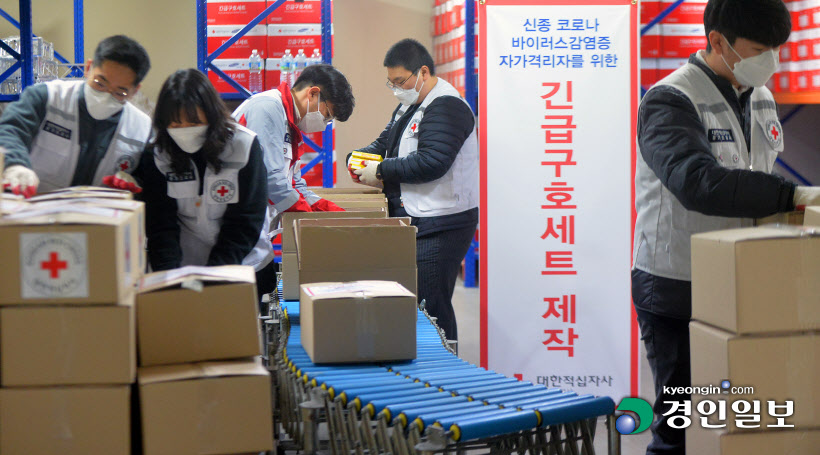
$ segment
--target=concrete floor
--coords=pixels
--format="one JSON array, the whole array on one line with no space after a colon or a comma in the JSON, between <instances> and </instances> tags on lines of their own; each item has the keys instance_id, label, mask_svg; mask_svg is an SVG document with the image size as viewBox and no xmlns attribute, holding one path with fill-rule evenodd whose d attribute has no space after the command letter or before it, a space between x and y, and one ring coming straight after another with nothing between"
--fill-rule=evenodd
<instances>
[{"instance_id":1,"label":"concrete floor","mask_svg":"<svg viewBox=\"0 0 820 455\"><path fill-rule=\"evenodd\" d=\"M480 364L479 321L479 314L480 297L478 288L464 288L463 283L460 279L456 285L453 299L453 303L458 325L459 339L459 356L465 360L475 364ZM626 455L643 455L647 446L651 439L651 434L649 430L637 435L621 437L621 454ZM645 355L645 351L641 343L640 352L641 358L639 396L651 403L653 402L654 390L651 374ZM599 419L596 437L594 443L596 454L601 455L607 454L606 426L603 419Z\"/></svg>"}]
</instances>

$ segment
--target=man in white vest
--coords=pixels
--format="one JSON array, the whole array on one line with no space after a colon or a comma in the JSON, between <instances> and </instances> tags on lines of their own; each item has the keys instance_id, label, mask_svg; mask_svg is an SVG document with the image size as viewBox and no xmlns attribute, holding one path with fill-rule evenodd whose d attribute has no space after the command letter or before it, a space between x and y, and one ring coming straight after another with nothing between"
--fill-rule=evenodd
<instances>
[{"instance_id":1,"label":"man in white vest","mask_svg":"<svg viewBox=\"0 0 820 455\"><path fill-rule=\"evenodd\" d=\"M97 46L93 58L86 63L85 80L77 81L56 80L27 87L18 101L9 105L0 118L0 145L6 149L3 189L29 197L37 193L78 185L108 186L139 192L140 188L131 175L137 167L144 148L151 135L151 118L127 101L135 95L150 67L149 58L144 48L134 40L125 36L117 35L105 39Z\"/></svg>"},{"instance_id":2,"label":"man in white vest","mask_svg":"<svg viewBox=\"0 0 820 455\"><path fill-rule=\"evenodd\" d=\"M383 63L387 70L387 84L400 103L391 116L391 120L376 141L359 151L383 156L383 162L370 161L363 169L352 171L348 156L348 168L354 181L383 189L388 200L390 216L410 217L417 230L418 300L426 300L426 307L450 340L457 340L457 326L451 300L460 266L475 234L478 220L479 176L475 117L470 107L451 84L436 77L433 60L429 53L417 40L405 39L392 46L388 51Z\"/></svg>"},{"instance_id":3,"label":"man in white vest","mask_svg":"<svg viewBox=\"0 0 820 455\"><path fill-rule=\"evenodd\" d=\"M639 114L637 137L639 151L636 168L636 222L632 279L632 296L654 380L656 395L654 407L656 419L652 426L653 437L646 454L685 454L685 430L672 428L667 422L674 414L667 402L685 402L690 396L665 392L665 388L691 386L688 324L691 316L691 283L690 236L700 232L752 226L752 219L792 210L797 206L820 203L820 187L799 187L772 173L777 156L784 150L783 133L772 94L764 85L779 68L779 47L788 39L791 29L790 14L781 0L709 0L704 13L704 22L708 40L707 49L692 55L687 64L657 84L643 98Z\"/></svg>"}]
</instances>

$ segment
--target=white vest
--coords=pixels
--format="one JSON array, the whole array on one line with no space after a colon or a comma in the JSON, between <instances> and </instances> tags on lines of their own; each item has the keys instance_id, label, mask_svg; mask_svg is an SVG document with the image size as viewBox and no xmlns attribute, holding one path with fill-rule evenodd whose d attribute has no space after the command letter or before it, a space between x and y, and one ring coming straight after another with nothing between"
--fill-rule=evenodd
<instances>
[{"instance_id":1,"label":"white vest","mask_svg":"<svg viewBox=\"0 0 820 455\"><path fill-rule=\"evenodd\" d=\"M86 81L66 81L56 80L45 83L48 89L47 113L30 147L30 157L32 168L40 179L39 190L45 192L60 189L70 186L75 173L80 151L79 136L79 96ZM91 185L101 186L103 177L114 174L118 171L132 172L136 169L145 146L151 135L152 123L150 117L126 101L116 130L105 155L98 165Z\"/></svg>"},{"instance_id":2,"label":"white vest","mask_svg":"<svg viewBox=\"0 0 820 455\"><path fill-rule=\"evenodd\" d=\"M661 277L691 281L691 236L696 233L752 226L752 219L710 216L685 209L677 199L661 182L643 159L639 150L637 156L635 189L637 217L634 240L633 261L635 268ZM778 120L775 101L766 87L755 88L751 96L751 148L747 148L745 136L732 108L706 73L696 65L689 63L658 83L676 88L686 95L695 107L712 146L712 153L720 165L727 168L759 171L771 173L778 153L783 150L782 127Z\"/></svg>"},{"instance_id":3,"label":"white vest","mask_svg":"<svg viewBox=\"0 0 820 455\"><path fill-rule=\"evenodd\" d=\"M200 176L197 168L191 159L190 171L180 174L173 170L169 154L159 151L154 155L155 163L159 171L166 176L168 196L175 199L177 203L177 215L180 226L180 244L182 252L181 265L205 265L216 242L222 225L222 219L229 203L239 203L239 188L242 183L238 181L238 172L246 166L249 158L251 146L256 135L249 130L239 125L234 125L236 129L233 138L219 157L223 164L220 172L216 173L207 165L204 176ZM204 181L203 194L199 195L200 181Z\"/></svg>"},{"instance_id":4,"label":"white vest","mask_svg":"<svg viewBox=\"0 0 820 455\"><path fill-rule=\"evenodd\" d=\"M412 217L430 217L456 214L477 207L479 196L479 167L476 131L475 127L462 146L448 172L437 180L420 184L401 183L401 199L406 212ZM418 149L419 127L427 106L440 96L451 96L460 97L459 92L449 83L440 78L412 116L401 136L398 157L405 157ZM396 115L394 121L398 122L410 106L402 106Z\"/></svg>"}]
</instances>

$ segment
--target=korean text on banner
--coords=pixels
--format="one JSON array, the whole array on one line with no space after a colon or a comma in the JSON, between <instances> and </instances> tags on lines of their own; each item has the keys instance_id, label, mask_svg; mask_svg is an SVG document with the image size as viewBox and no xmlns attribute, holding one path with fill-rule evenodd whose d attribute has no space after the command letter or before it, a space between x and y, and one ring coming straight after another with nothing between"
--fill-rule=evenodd
<instances>
[{"instance_id":1,"label":"korean text on banner","mask_svg":"<svg viewBox=\"0 0 820 455\"><path fill-rule=\"evenodd\" d=\"M543 1L539 6L524 0L497 1L480 6L481 57L482 207L482 293L482 363L489 368L536 383L614 397L627 396L635 386L636 373L631 353L636 342L631 314L630 281L632 206L632 175L638 82L638 10L629 0Z\"/></svg>"}]
</instances>

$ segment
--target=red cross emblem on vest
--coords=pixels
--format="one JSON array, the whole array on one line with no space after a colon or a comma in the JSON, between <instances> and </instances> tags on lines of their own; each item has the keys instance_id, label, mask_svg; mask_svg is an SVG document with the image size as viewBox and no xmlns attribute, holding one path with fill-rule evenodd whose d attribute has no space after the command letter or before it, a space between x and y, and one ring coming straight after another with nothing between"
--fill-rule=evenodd
<instances>
[{"instance_id":1,"label":"red cross emblem on vest","mask_svg":"<svg viewBox=\"0 0 820 455\"><path fill-rule=\"evenodd\" d=\"M222 186L217 191L217 192L221 197L225 197L225 195L231 190L227 189L224 185Z\"/></svg>"},{"instance_id":2,"label":"red cross emblem on vest","mask_svg":"<svg viewBox=\"0 0 820 455\"><path fill-rule=\"evenodd\" d=\"M413 123L410 129L413 133L416 133L418 128L418 123Z\"/></svg>"},{"instance_id":3,"label":"red cross emblem on vest","mask_svg":"<svg viewBox=\"0 0 820 455\"><path fill-rule=\"evenodd\" d=\"M771 133L776 141L779 135L779 132L775 126L772 126Z\"/></svg>"},{"instance_id":4,"label":"red cross emblem on vest","mask_svg":"<svg viewBox=\"0 0 820 455\"><path fill-rule=\"evenodd\" d=\"M123 161L119 166L122 171L126 171L129 167L129 163L127 161Z\"/></svg>"},{"instance_id":5,"label":"red cross emblem on vest","mask_svg":"<svg viewBox=\"0 0 820 455\"><path fill-rule=\"evenodd\" d=\"M41 269L49 271L49 275L51 279L58 279L60 271L68 268L68 264L67 261L59 260L59 256L57 252L50 252L48 261L42 261L40 265Z\"/></svg>"},{"instance_id":6,"label":"red cross emblem on vest","mask_svg":"<svg viewBox=\"0 0 820 455\"><path fill-rule=\"evenodd\" d=\"M773 119L768 121L767 125L765 130L767 138L770 142L773 147L779 147L782 143L782 128L777 120Z\"/></svg>"}]
</instances>

